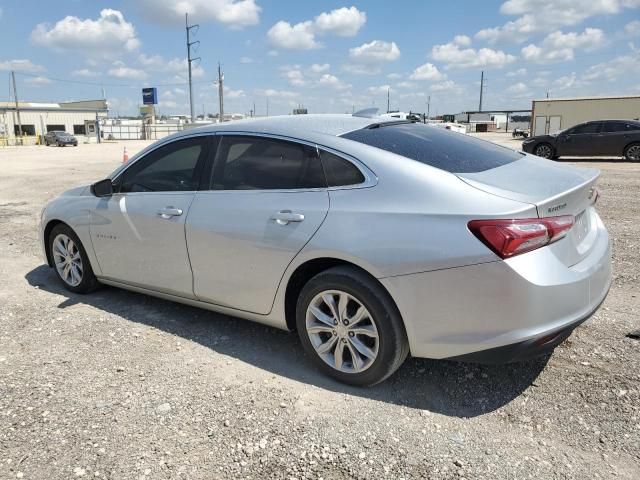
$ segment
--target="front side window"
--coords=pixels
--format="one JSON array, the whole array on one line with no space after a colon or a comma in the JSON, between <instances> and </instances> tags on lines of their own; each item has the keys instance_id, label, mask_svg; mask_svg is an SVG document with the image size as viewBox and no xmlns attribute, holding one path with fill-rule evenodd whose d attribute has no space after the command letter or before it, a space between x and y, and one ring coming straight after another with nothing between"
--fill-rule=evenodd
<instances>
[{"instance_id":1,"label":"front side window","mask_svg":"<svg viewBox=\"0 0 640 480\"><path fill-rule=\"evenodd\" d=\"M326 182L320 161L315 149L302 144L265 137L228 135L222 137L217 150L210 187L214 190L257 190L326 188Z\"/></svg>"},{"instance_id":2,"label":"front side window","mask_svg":"<svg viewBox=\"0 0 640 480\"><path fill-rule=\"evenodd\" d=\"M574 127L568 134L588 134L599 133L600 129L601 123L597 122L593 122L587 123Z\"/></svg>"},{"instance_id":3,"label":"front side window","mask_svg":"<svg viewBox=\"0 0 640 480\"><path fill-rule=\"evenodd\" d=\"M178 140L163 146L151 152L134 164L124 172L120 185L120 192L157 192L180 191L193 191L198 189L200 166L206 154L208 137L196 137L191 139Z\"/></svg>"},{"instance_id":4,"label":"front side window","mask_svg":"<svg viewBox=\"0 0 640 480\"><path fill-rule=\"evenodd\" d=\"M327 181L328 187L348 186L360 184L365 181L364 175L356 166L347 160L327 151L320 150L320 155Z\"/></svg>"}]
</instances>

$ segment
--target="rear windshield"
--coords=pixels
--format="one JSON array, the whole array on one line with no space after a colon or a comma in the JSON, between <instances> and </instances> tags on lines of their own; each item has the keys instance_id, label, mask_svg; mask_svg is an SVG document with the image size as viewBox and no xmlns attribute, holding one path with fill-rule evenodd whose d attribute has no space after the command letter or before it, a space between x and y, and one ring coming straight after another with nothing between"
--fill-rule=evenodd
<instances>
[{"instance_id":1,"label":"rear windshield","mask_svg":"<svg viewBox=\"0 0 640 480\"><path fill-rule=\"evenodd\" d=\"M371 127L346 133L342 137L385 150L452 173L474 173L492 169L515 161L524 157L519 153L504 147L463 134L449 131L445 129L418 123L401 123L371 128Z\"/></svg>"}]
</instances>

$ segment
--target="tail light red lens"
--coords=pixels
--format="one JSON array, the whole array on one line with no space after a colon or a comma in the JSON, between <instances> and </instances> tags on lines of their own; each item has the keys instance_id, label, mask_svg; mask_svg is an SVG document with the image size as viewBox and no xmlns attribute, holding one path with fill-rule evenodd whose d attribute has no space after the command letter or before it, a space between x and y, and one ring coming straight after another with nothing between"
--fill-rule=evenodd
<instances>
[{"instance_id":1,"label":"tail light red lens","mask_svg":"<svg viewBox=\"0 0 640 480\"><path fill-rule=\"evenodd\" d=\"M564 237L574 224L575 218L571 215L544 218L526 219L473 220L468 223L469 230L481 241L501 258L508 258L543 247Z\"/></svg>"}]
</instances>

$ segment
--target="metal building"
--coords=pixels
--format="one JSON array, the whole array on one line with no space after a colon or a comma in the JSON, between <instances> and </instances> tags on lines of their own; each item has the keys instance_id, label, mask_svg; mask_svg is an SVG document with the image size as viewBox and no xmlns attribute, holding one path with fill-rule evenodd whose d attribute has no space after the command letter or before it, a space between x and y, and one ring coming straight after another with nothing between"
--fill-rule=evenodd
<instances>
[{"instance_id":1,"label":"metal building","mask_svg":"<svg viewBox=\"0 0 640 480\"><path fill-rule=\"evenodd\" d=\"M20 122L22 126L22 144L34 144L39 142L44 134L52 130L63 130L78 136L85 136L81 141L96 141L96 122L107 117L108 111L106 99L57 103L47 103L19 102L17 111L15 102L0 102L0 145L14 144L19 136L18 109L20 116Z\"/></svg>"},{"instance_id":2,"label":"metal building","mask_svg":"<svg viewBox=\"0 0 640 480\"><path fill-rule=\"evenodd\" d=\"M613 97L584 97L532 100L532 126L531 130L534 135L552 134L586 121L609 119L622 119L631 120L640 118L640 96L617 96Z\"/></svg>"}]
</instances>

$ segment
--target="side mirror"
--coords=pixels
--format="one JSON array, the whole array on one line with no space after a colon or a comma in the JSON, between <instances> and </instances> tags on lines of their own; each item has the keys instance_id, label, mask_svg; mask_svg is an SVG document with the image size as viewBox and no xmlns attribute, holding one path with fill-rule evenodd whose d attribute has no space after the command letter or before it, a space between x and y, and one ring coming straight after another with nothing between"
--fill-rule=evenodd
<instances>
[{"instance_id":1,"label":"side mirror","mask_svg":"<svg viewBox=\"0 0 640 480\"><path fill-rule=\"evenodd\" d=\"M111 179L105 179L95 183L90 187L92 194L98 197L105 197L113 195L113 185Z\"/></svg>"}]
</instances>

